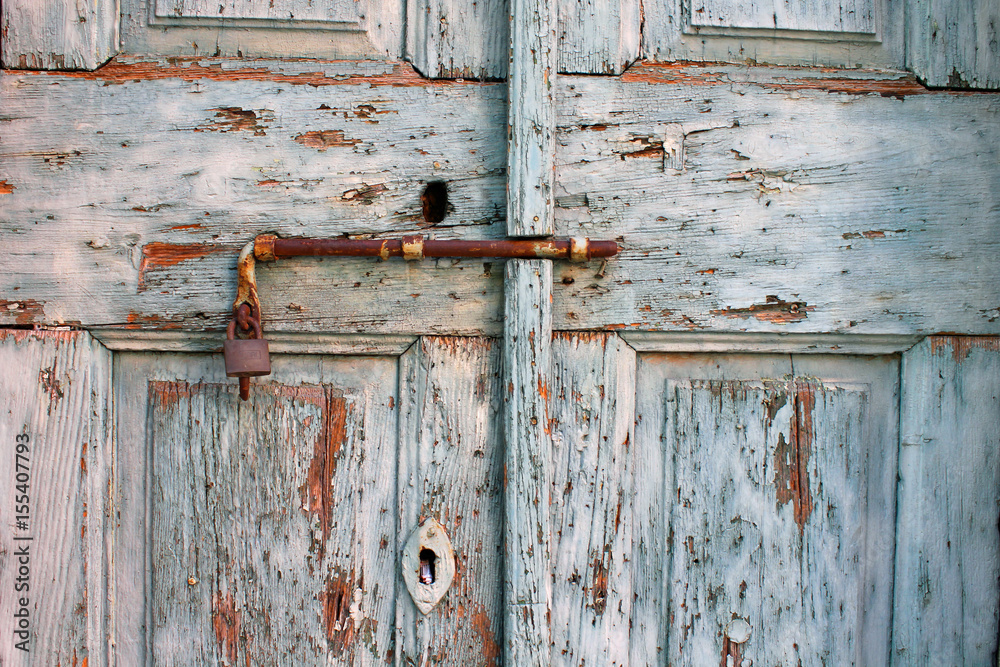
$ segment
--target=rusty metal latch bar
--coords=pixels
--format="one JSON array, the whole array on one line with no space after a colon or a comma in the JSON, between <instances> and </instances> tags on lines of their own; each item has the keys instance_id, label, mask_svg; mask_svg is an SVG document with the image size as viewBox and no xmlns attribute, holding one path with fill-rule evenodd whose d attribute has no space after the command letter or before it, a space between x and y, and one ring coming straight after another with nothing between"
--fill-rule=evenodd
<instances>
[{"instance_id":1,"label":"rusty metal latch bar","mask_svg":"<svg viewBox=\"0 0 1000 667\"><path fill-rule=\"evenodd\" d=\"M255 260L268 261L308 256L337 257L376 257L385 260L398 256L408 261L417 261L427 258L500 258L569 260L578 263L614 257L620 250L616 241L592 240L580 237L568 238L463 240L446 240L426 239L420 235L404 236L399 239L336 239L282 238L271 235L259 235L242 249L239 257L237 295L233 303L233 322L230 326L231 334L239 331L262 340L260 305L255 276ZM247 400L249 396L249 377L269 373L269 363L266 372L233 370L240 364L230 364L230 349L240 349L239 342L227 344L227 375L240 378L240 399Z\"/></svg>"}]
</instances>

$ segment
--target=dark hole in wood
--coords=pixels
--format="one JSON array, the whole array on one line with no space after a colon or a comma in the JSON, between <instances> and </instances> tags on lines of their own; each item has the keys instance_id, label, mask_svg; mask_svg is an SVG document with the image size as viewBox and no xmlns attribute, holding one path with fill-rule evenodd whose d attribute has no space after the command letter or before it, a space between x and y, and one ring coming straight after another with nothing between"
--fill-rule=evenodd
<instances>
[{"instance_id":1,"label":"dark hole in wood","mask_svg":"<svg viewBox=\"0 0 1000 667\"><path fill-rule=\"evenodd\" d=\"M419 554L420 562L420 575L419 579L422 584L433 584L435 580L435 564L437 557L433 551L425 548L421 550Z\"/></svg>"},{"instance_id":2,"label":"dark hole in wood","mask_svg":"<svg viewBox=\"0 0 1000 667\"><path fill-rule=\"evenodd\" d=\"M422 211L424 220L429 223L438 223L444 220L447 213L448 205L448 199L447 184L442 181L428 183L421 195Z\"/></svg>"}]
</instances>

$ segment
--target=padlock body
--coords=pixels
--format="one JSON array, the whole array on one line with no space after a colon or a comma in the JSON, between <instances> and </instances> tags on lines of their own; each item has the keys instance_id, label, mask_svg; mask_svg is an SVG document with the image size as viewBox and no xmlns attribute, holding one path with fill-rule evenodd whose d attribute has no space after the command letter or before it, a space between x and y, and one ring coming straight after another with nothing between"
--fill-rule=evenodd
<instances>
[{"instance_id":1,"label":"padlock body","mask_svg":"<svg viewBox=\"0 0 1000 667\"><path fill-rule=\"evenodd\" d=\"M224 341L224 355L227 377L251 377L269 375L271 371L267 341L263 339L237 339Z\"/></svg>"}]
</instances>

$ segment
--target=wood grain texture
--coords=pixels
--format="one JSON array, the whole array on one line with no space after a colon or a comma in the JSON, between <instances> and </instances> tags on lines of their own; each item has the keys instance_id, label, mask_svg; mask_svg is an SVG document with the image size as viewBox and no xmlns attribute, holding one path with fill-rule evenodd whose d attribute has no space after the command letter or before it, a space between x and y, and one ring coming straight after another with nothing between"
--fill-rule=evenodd
<instances>
[{"instance_id":1,"label":"wood grain texture","mask_svg":"<svg viewBox=\"0 0 1000 667\"><path fill-rule=\"evenodd\" d=\"M1000 89L1000 46L997 41L1000 28L1000 6L992 0L959 1L951 0L917 0L907 3L907 67L929 86L968 89Z\"/></svg>"},{"instance_id":2,"label":"wood grain texture","mask_svg":"<svg viewBox=\"0 0 1000 667\"><path fill-rule=\"evenodd\" d=\"M635 408L635 352L615 334L557 333L553 347L550 423L552 446L551 526L552 586L551 621L552 665L629 665L628 647L631 630L633 594L633 479L636 473L632 443Z\"/></svg>"},{"instance_id":3,"label":"wood grain texture","mask_svg":"<svg viewBox=\"0 0 1000 667\"><path fill-rule=\"evenodd\" d=\"M550 490L552 471L549 408L551 387L552 335L551 304L552 264L551 260L509 260L505 268L504 399L502 420L505 444L505 570L504 593L506 609L504 664L545 666L549 664L551 579L550 574Z\"/></svg>"},{"instance_id":4,"label":"wood grain texture","mask_svg":"<svg viewBox=\"0 0 1000 667\"><path fill-rule=\"evenodd\" d=\"M672 65L633 66L622 78L560 76L557 84L558 134L556 233L618 238L624 249L604 270L559 264L554 279L554 327L618 325L625 329L871 333L910 333L952 330L991 333L1000 323L995 285L1000 281L1000 223L994 211L1000 204L1000 106L995 95L924 94L911 78L830 72L805 80L803 70ZM668 167L664 160L675 151L683 156L681 169ZM941 293L962 294L960 299L941 299Z\"/></svg>"},{"instance_id":5,"label":"wood grain texture","mask_svg":"<svg viewBox=\"0 0 1000 667\"><path fill-rule=\"evenodd\" d=\"M359 8L353 0L328 0L322 3L314 3L309 0L225 0L221 2L214 0L154 0L155 13L159 16L170 17L221 19L268 19L290 21L357 21Z\"/></svg>"},{"instance_id":6,"label":"wood grain texture","mask_svg":"<svg viewBox=\"0 0 1000 667\"><path fill-rule=\"evenodd\" d=\"M1000 454L1000 339L935 335L911 350L903 357L901 435L898 496L899 506L896 557L893 650L893 664L994 664L997 658L1000 590Z\"/></svg>"},{"instance_id":7,"label":"wood grain texture","mask_svg":"<svg viewBox=\"0 0 1000 667\"><path fill-rule=\"evenodd\" d=\"M111 478L110 405L111 354L85 332L0 330L0 437L4 450L0 466L0 569L0 626L4 639L0 644L0 663L12 666L35 664L105 664L108 635L108 541L113 520L108 488ZM26 607L29 636L17 636L14 614ZM28 435L25 457L17 459L17 436ZM15 648L25 638L27 653ZM19 522L25 513L28 517L23 528ZM15 508L27 504L27 513ZM17 478L18 473L26 474L27 480Z\"/></svg>"},{"instance_id":8,"label":"wood grain texture","mask_svg":"<svg viewBox=\"0 0 1000 667\"><path fill-rule=\"evenodd\" d=\"M507 148L507 233L511 236L545 236L553 233L553 193L556 113L553 100L557 60L557 0L510 0L510 53L508 85Z\"/></svg>"},{"instance_id":9,"label":"wood grain texture","mask_svg":"<svg viewBox=\"0 0 1000 667\"><path fill-rule=\"evenodd\" d=\"M478 0L472 4L458 0L407 0L406 57L424 76L435 78L465 78L485 80L506 79L508 69L510 1L506 0Z\"/></svg>"},{"instance_id":10,"label":"wood grain texture","mask_svg":"<svg viewBox=\"0 0 1000 667\"><path fill-rule=\"evenodd\" d=\"M1000 169L1000 107L994 94L928 93L911 78L890 74L718 66L635 65L621 78L560 76L556 229L561 234L620 239L625 251L605 267L555 265L554 328L564 330L616 327L625 330L862 334L1000 333L997 307ZM0 324L76 322L83 326L222 331L234 289L232 267L239 248L256 232L321 236L418 233L467 238L505 236L504 92L500 84L428 82L400 64L181 60L174 64L118 59L94 75L0 74L3 137L0 155L0 231L10 250L0 258ZM299 260L264 265L259 272L266 331L499 334L502 329L502 288L499 262ZM446 180L453 209L441 224L430 226L421 219L420 193L428 180Z\"/></svg>"},{"instance_id":11,"label":"wood grain texture","mask_svg":"<svg viewBox=\"0 0 1000 667\"><path fill-rule=\"evenodd\" d=\"M148 583L152 631L148 646L155 664L331 664L382 664L392 656L397 567L392 538L396 525L395 478L397 423L395 410L396 364L391 358L372 358L359 362L348 358L276 357L276 382L254 384L248 405L237 400L235 384L153 379L148 386L148 419L151 474L150 579Z\"/></svg>"},{"instance_id":12,"label":"wood grain texture","mask_svg":"<svg viewBox=\"0 0 1000 667\"><path fill-rule=\"evenodd\" d=\"M308 0L223 0L219 2L204 0L119 0L121 7L122 53L166 56L202 56L397 59L403 54L404 0L330 0L323 2Z\"/></svg>"},{"instance_id":13,"label":"wood grain texture","mask_svg":"<svg viewBox=\"0 0 1000 667\"><path fill-rule=\"evenodd\" d=\"M634 535L636 598L633 606L632 663L713 664L750 660L756 664L884 664L887 659L894 508L896 361L891 358L871 359L816 357L673 355L641 355L638 369L636 447L648 454L636 480L637 504ZM736 644L725 635L733 619L744 619L751 626L749 642Z\"/></svg>"},{"instance_id":14,"label":"wood grain texture","mask_svg":"<svg viewBox=\"0 0 1000 667\"><path fill-rule=\"evenodd\" d=\"M824 3L780 2L769 0L742 2L726 0L644 0L643 5L642 57L662 62L685 61L747 63L770 63L776 65L830 66L849 69L872 68L903 69L905 62L905 3L848 0Z\"/></svg>"},{"instance_id":15,"label":"wood grain texture","mask_svg":"<svg viewBox=\"0 0 1000 667\"><path fill-rule=\"evenodd\" d=\"M0 47L0 64L6 69L75 70L94 70L111 58L119 49L118 3L114 0L5 0L0 7L0 25L3 37Z\"/></svg>"},{"instance_id":16,"label":"wood grain texture","mask_svg":"<svg viewBox=\"0 0 1000 667\"><path fill-rule=\"evenodd\" d=\"M570 2L562 2L558 8L558 29L559 33L558 68L559 73L602 74L620 74L624 69L638 58L641 38L641 9L638 0L581 0Z\"/></svg>"},{"instance_id":17,"label":"wood grain texture","mask_svg":"<svg viewBox=\"0 0 1000 667\"><path fill-rule=\"evenodd\" d=\"M837 33L875 33L875 9L873 0L840 0L823 4L789 3L773 0L760 0L750 3L727 0L686 0L690 13L689 25L721 27L832 32Z\"/></svg>"},{"instance_id":18,"label":"wood grain texture","mask_svg":"<svg viewBox=\"0 0 1000 667\"><path fill-rule=\"evenodd\" d=\"M397 665L500 665L502 660L503 624L502 565L503 541L503 453L500 414L500 343L489 338L421 338L400 360L399 522L393 543L397 551L423 518L434 517L445 527L454 550L456 570L454 582L439 604L426 616L421 615L401 585L396 607Z\"/></svg>"}]
</instances>

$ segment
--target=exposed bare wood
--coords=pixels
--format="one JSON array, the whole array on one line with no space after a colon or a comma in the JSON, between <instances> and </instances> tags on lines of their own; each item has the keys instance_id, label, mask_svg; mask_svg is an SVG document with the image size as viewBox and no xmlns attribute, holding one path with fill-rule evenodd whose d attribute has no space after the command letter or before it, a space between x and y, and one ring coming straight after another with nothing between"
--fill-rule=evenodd
<instances>
[{"instance_id":1,"label":"exposed bare wood","mask_svg":"<svg viewBox=\"0 0 1000 667\"><path fill-rule=\"evenodd\" d=\"M503 457L499 415L500 401L500 344L488 338L421 338L400 360L400 385L399 522L393 542L399 554L406 538L424 517L436 518L445 528L454 549L456 572L453 584L439 604L426 616L420 614L405 591L396 601L397 660L403 665L428 663L430 656L463 665L499 667L502 659L503 615L502 589Z\"/></svg>"},{"instance_id":2,"label":"exposed bare wood","mask_svg":"<svg viewBox=\"0 0 1000 667\"><path fill-rule=\"evenodd\" d=\"M553 342L553 363L549 425L552 432L552 486L551 493L552 567L551 641L554 664L593 665L629 665L627 650L631 629L633 594L633 478L636 473L632 433L635 413L635 352L614 334L558 333Z\"/></svg>"},{"instance_id":3,"label":"exposed bare wood","mask_svg":"<svg viewBox=\"0 0 1000 667\"><path fill-rule=\"evenodd\" d=\"M2 33L0 44L0 63L5 69L95 70L119 50L119 14L117 0L4 0L0 9L0 26Z\"/></svg>"},{"instance_id":4,"label":"exposed bare wood","mask_svg":"<svg viewBox=\"0 0 1000 667\"><path fill-rule=\"evenodd\" d=\"M544 236L553 234L553 196L555 133L554 91L557 59L557 0L510 0L510 51L507 132L507 231L510 236Z\"/></svg>"},{"instance_id":5,"label":"exposed bare wood","mask_svg":"<svg viewBox=\"0 0 1000 667\"><path fill-rule=\"evenodd\" d=\"M0 434L5 452L0 460L0 555L0 608L5 609L0 624L5 639L0 643L0 663L12 666L35 664L70 664L83 661L93 665L105 664L109 616L107 568L113 505L108 493L111 476L110 404L111 354L84 332L0 330Z\"/></svg>"},{"instance_id":6,"label":"exposed bare wood","mask_svg":"<svg viewBox=\"0 0 1000 667\"><path fill-rule=\"evenodd\" d=\"M928 86L1000 90L1000 47L997 42L1000 28L1000 5L992 0L915 0L906 4L907 18L907 67L916 73Z\"/></svg>"},{"instance_id":7,"label":"exposed bare wood","mask_svg":"<svg viewBox=\"0 0 1000 667\"><path fill-rule=\"evenodd\" d=\"M502 79L507 77L509 44L509 0L480 0L470 3L459 0L407 0L406 56L427 77L440 78Z\"/></svg>"},{"instance_id":8,"label":"exposed bare wood","mask_svg":"<svg viewBox=\"0 0 1000 667\"><path fill-rule=\"evenodd\" d=\"M510 260L505 268L504 402L503 406L505 493L505 664L541 666L549 665L551 580L550 575L550 488L552 473L549 409L551 385L551 349L552 331L551 306L552 264L550 260Z\"/></svg>"},{"instance_id":9,"label":"exposed bare wood","mask_svg":"<svg viewBox=\"0 0 1000 667\"><path fill-rule=\"evenodd\" d=\"M952 664L992 664L997 655L1000 591L1000 410L1000 339L993 337L934 336L908 352L903 359L900 450L893 646L893 663L899 665L929 663Z\"/></svg>"}]
</instances>

